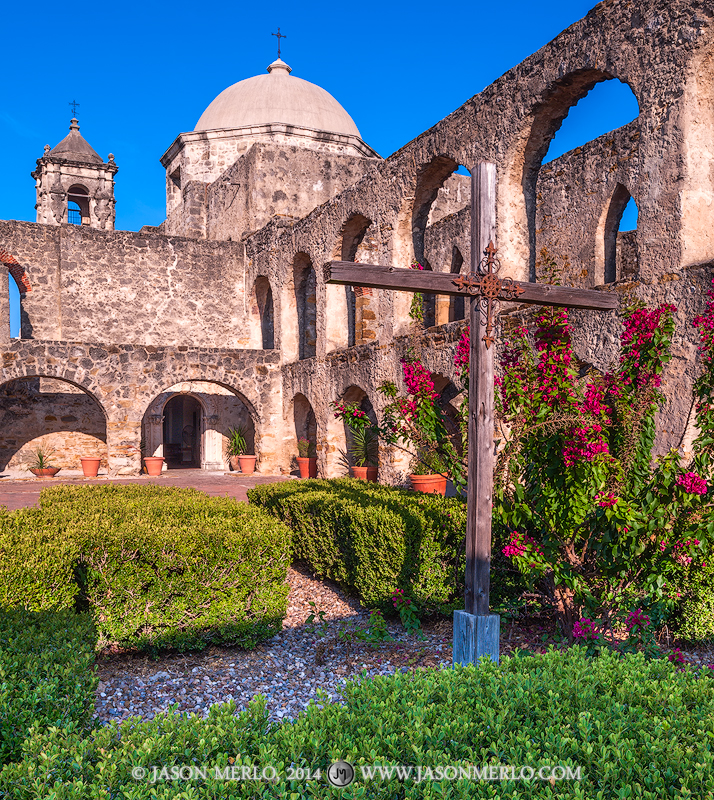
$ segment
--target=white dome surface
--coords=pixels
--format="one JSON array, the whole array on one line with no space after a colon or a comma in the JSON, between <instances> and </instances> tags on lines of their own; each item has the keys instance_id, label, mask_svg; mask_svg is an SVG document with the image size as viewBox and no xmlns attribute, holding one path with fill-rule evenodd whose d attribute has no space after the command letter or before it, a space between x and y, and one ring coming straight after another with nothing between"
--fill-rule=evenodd
<instances>
[{"instance_id":1,"label":"white dome surface","mask_svg":"<svg viewBox=\"0 0 714 800\"><path fill-rule=\"evenodd\" d=\"M236 128L274 123L280 123L299 127L360 137L360 133L351 117L329 93L317 85L290 75L291 68L279 59L268 66L268 73L243 80L227 88L209 105L200 118L194 130L199 131Z\"/></svg>"}]
</instances>

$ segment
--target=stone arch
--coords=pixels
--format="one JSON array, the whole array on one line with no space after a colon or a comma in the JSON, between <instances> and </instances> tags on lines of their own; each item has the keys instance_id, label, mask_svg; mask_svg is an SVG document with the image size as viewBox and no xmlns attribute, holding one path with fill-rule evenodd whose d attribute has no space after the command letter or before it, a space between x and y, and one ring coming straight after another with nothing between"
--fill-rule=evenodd
<instances>
[{"instance_id":1,"label":"stone arch","mask_svg":"<svg viewBox=\"0 0 714 800\"><path fill-rule=\"evenodd\" d=\"M108 466L107 414L104 407L94 394L75 382L59 378L29 374L23 377L5 379L0 385L0 471L8 470L12 474L27 476L27 468L31 463L38 448L53 452L51 464L71 474L81 472L80 457L101 457L101 469L106 470Z\"/></svg>"},{"instance_id":2,"label":"stone arch","mask_svg":"<svg viewBox=\"0 0 714 800\"><path fill-rule=\"evenodd\" d=\"M250 298L250 344L253 349L275 349L275 329L274 308L272 290L269 279L262 274L255 279Z\"/></svg>"},{"instance_id":3,"label":"stone arch","mask_svg":"<svg viewBox=\"0 0 714 800\"><path fill-rule=\"evenodd\" d=\"M229 429L240 425L247 430L246 442L249 450L258 454L260 447L260 431L255 408L245 396L234 388L218 381L197 379L174 384L162 390L151 399L144 412L142 422L142 437L145 455L164 456L166 469L184 466L192 466L211 471L228 469L226 449ZM194 423L191 406L193 400L200 410ZM185 432L187 426L194 427L193 432ZM180 408L177 402L183 399Z\"/></svg>"},{"instance_id":4,"label":"stone arch","mask_svg":"<svg viewBox=\"0 0 714 800\"><path fill-rule=\"evenodd\" d=\"M499 189L499 204L501 211L498 222L501 258L512 263L528 263L528 275L513 274L514 278L536 281L536 187L539 171L552 139L571 108L587 95L596 84L607 80L620 79L632 89L631 84L618 76L600 69L584 68L572 70L548 86L528 117L521 134L506 160L505 186Z\"/></svg>"},{"instance_id":5,"label":"stone arch","mask_svg":"<svg viewBox=\"0 0 714 800\"><path fill-rule=\"evenodd\" d=\"M631 273L636 262L636 232L620 233L620 225L624 211L629 202L633 199L628 189L621 183L617 183L601 216L596 235L595 274L595 285L615 282L623 277L623 273Z\"/></svg>"},{"instance_id":6,"label":"stone arch","mask_svg":"<svg viewBox=\"0 0 714 800\"><path fill-rule=\"evenodd\" d=\"M395 267L408 267L415 261L430 269L425 256L425 233L428 226L436 224L446 217L470 205L470 176L455 173L461 169L468 171L452 156L440 154L421 166L414 176L407 195L403 198L395 229L394 243ZM400 293L395 302L395 327L408 325L411 296L406 293ZM435 309L439 302L433 296L426 301L425 316L425 326L434 325Z\"/></svg>"}]
</instances>

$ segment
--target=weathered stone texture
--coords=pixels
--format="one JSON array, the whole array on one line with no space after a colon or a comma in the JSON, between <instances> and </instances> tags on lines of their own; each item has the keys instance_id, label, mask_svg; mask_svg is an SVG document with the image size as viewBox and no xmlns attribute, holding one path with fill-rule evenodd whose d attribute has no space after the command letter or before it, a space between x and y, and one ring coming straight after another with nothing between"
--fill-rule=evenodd
<instances>
[{"instance_id":1,"label":"weathered stone texture","mask_svg":"<svg viewBox=\"0 0 714 800\"><path fill-rule=\"evenodd\" d=\"M674 302L679 308L673 359L665 373L666 404L660 415L659 450L678 444L687 425L692 382L698 369L692 318L702 308L714 265L714 168L714 8L709 0L608 0L385 161L366 147L354 149L326 134L323 140L270 129L246 136L224 131L182 134L165 156L168 218L160 229L115 233L14 222L0 223L0 249L15 256L33 286L23 297L22 338L41 340L2 345L0 381L39 374L71 381L92 394L105 409L110 469L134 470L143 414L150 403L181 381L213 381L236 392L249 410L264 468L287 468L295 451L297 429L313 411L322 474L336 474L345 437L329 408L332 401L346 395L377 414L383 401L376 388L384 379L397 380L410 323L410 294L325 285L321 265L335 258L407 267L415 258L436 271L464 272L470 268L469 177L454 172L484 159L497 163L497 241L503 272L517 279L534 279L541 248L569 264L561 280L582 287L600 286L650 302ZM641 113L635 121L541 166L551 140L570 108L598 82L611 79L626 81L637 97ZM452 361L466 306L445 297L427 301L422 347L425 362L452 403L458 388ZM573 313L574 345L583 364L605 370L616 357L620 323L616 314ZM618 215L631 194L639 205L638 231L618 232ZM380 452L384 478L398 481L406 465L403 453ZM503 308L503 324L521 311Z\"/></svg>"}]
</instances>

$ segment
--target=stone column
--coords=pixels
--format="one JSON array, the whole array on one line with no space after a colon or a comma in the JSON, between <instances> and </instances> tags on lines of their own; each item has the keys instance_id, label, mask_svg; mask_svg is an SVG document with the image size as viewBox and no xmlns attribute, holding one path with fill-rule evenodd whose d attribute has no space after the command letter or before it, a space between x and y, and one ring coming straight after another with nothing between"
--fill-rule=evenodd
<instances>
[{"instance_id":1,"label":"stone column","mask_svg":"<svg viewBox=\"0 0 714 800\"><path fill-rule=\"evenodd\" d=\"M10 314L9 291L9 272L6 264L0 262L0 345L9 345L11 340L10 329Z\"/></svg>"},{"instance_id":2,"label":"stone column","mask_svg":"<svg viewBox=\"0 0 714 800\"><path fill-rule=\"evenodd\" d=\"M141 471L141 456L140 449L142 420L127 420L117 421L107 420L107 429L108 463L110 476L123 475L139 475Z\"/></svg>"}]
</instances>

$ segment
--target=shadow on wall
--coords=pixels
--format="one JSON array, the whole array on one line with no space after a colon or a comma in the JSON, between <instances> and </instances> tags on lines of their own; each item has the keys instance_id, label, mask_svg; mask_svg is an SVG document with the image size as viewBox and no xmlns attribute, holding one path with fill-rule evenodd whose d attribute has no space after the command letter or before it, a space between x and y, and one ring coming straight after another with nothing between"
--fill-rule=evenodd
<instances>
[{"instance_id":1,"label":"shadow on wall","mask_svg":"<svg viewBox=\"0 0 714 800\"><path fill-rule=\"evenodd\" d=\"M67 381L47 378L27 378L11 381L0 386L0 468L14 474L26 474L28 466L33 462L37 448L54 452L51 465L70 470L81 470L80 457L101 457L101 469L107 469L107 441L105 416L102 408L92 396Z\"/></svg>"}]
</instances>

